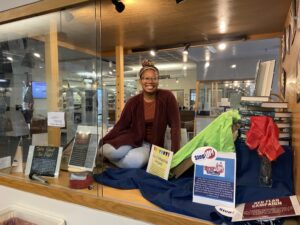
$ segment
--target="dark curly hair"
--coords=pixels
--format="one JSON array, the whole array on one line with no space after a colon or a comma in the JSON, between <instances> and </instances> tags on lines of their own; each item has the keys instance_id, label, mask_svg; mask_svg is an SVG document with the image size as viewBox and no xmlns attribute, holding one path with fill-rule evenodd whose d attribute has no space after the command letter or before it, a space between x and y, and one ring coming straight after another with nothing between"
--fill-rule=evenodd
<instances>
[{"instance_id":1,"label":"dark curly hair","mask_svg":"<svg viewBox=\"0 0 300 225\"><path fill-rule=\"evenodd\" d=\"M142 63L142 68L140 70L139 75L141 79L143 73L147 70L150 70L148 69L152 70L158 74L156 75L159 75L159 71L157 67L155 67L153 62L151 60L145 59Z\"/></svg>"}]
</instances>

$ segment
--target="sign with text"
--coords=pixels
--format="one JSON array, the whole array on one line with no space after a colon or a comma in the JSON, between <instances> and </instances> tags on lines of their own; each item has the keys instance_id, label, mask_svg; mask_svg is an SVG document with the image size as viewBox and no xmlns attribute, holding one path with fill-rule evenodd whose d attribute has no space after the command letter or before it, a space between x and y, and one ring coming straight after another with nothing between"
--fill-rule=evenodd
<instances>
[{"instance_id":1,"label":"sign with text","mask_svg":"<svg viewBox=\"0 0 300 225\"><path fill-rule=\"evenodd\" d=\"M211 147L201 147L203 148L196 149L192 155L192 159L195 164L194 178L193 195L193 202L215 206L222 206L235 207L236 179L236 153L222 153L218 152Z\"/></svg>"},{"instance_id":2,"label":"sign with text","mask_svg":"<svg viewBox=\"0 0 300 225\"><path fill-rule=\"evenodd\" d=\"M63 112L48 112L48 126L59 127L65 127L65 113Z\"/></svg>"},{"instance_id":3,"label":"sign with text","mask_svg":"<svg viewBox=\"0 0 300 225\"><path fill-rule=\"evenodd\" d=\"M271 219L281 217L295 216L300 215L300 208L299 203L296 196L290 196L288 197L277 198L271 199L246 203L238 205L235 211L235 213L232 219L233 222L240 221L255 220L260 219Z\"/></svg>"},{"instance_id":4,"label":"sign with text","mask_svg":"<svg viewBox=\"0 0 300 225\"><path fill-rule=\"evenodd\" d=\"M147 172L160 177L164 179L168 180L173 153L172 151L162 148L158 146L152 145L149 161L148 160Z\"/></svg>"},{"instance_id":5,"label":"sign with text","mask_svg":"<svg viewBox=\"0 0 300 225\"><path fill-rule=\"evenodd\" d=\"M62 147L46 146L35 146L31 145L29 148L25 171L25 175L35 174L37 175L54 177L58 177L61 160L62 152Z\"/></svg>"}]
</instances>

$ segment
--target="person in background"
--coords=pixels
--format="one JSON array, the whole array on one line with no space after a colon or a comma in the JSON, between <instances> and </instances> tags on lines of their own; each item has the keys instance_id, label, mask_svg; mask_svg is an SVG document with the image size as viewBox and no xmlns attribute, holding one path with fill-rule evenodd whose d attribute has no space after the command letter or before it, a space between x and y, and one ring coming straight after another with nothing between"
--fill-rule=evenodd
<instances>
[{"instance_id":1,"label":"person in background","mask_svg":"<svg viewBox=\"0 0 300 225\"><path fill-rule=\"evenodd\" d=\"M122 168L143 168L147 164L149 157L152 143L153 144L164 148L164 139L167 126L171 127L171 151L176 152L180 146L180 117L177 100L171 91L160 89L158 89L159 81L159 71L150 60L145 60L142 64L139 74L140 79L139 81L142 88L142 92L130 98L125 105L119 120L115 125L103 138L101 142L102 148L101 154L116 166Z\"/></svg>"}]
</instances>

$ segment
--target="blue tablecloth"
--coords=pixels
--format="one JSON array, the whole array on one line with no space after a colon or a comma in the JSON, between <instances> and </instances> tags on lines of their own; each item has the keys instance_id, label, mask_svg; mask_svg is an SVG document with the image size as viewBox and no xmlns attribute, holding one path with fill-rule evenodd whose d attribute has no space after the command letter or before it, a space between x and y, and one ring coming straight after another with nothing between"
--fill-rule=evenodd
<instances>
[{"instance_id":1,"label":"blue tablecloth","mask_svg":"<svg viewBox=\"0 0 300 225\"><path fill-rule=\"evenodd\" d=\"M215 207L192 202L193 188L193 181L192 170L188 171L184 176L176 180L167 181L152 175L141 169L119 169L111 168L102 173L94 175L94 179L99 183L116 188L123 189L139 189L143 197L158 206L166 210L206 220L210 221L216 224L220 224L224 222L230 223L230 219L224 217L217 213ZM272 173L273 183L272 188L259 186L259 180L258 176L260 167L260 160L256 152L249 150L244 143L237 141L236 145L237 153L237 184L236 203L242 203L292 195L294 194L292 162L292 150L288 147L285 148L285 153L280 156L276 161L272 162Z\"/></svg>"}]
</instances>

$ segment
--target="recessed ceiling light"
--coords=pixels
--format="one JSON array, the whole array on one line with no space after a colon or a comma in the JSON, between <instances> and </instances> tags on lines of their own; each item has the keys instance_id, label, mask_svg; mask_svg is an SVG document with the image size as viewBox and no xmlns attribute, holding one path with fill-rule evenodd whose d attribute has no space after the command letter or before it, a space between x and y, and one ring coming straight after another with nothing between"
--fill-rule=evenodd
<instances>
[{"instance_id":1,"label":"recessed ceiling light","mask_svg":"<svg viewBox=\"0 0 300 225\"><path fill-rule=\"evenodd\" d=\"M232 68L236 68L236 64L232 64L231 67Z\"/></svg>"},{"instance_id":2,"label":"recessed ceiling light","mask_svg":"<svg viewBox=\"0 0 300 225\"><path fill-rule=\"evenodd\" d=\"M219 28L221 33L225 33L227 29L227 25L226 25L225 21L221 21L220 24Z\"/></svg>"},{"instance_id":3,"label":"recessed ceiling light","mask_svg":"<svg viewBox=\"0 0 300 225\"><path fill-rule=\"evenodd\" d=\"M218 45L218 49L221 50L225 50L227 46L225 43L221 43Z\"/></svg>"},{"instance_id":4,"label":"recessed ceiling light","mask_svg":"<svg viewBox=\"0 0 300 225\"><path fill-rule=\"evenodd\" d=\"M208 68L210 65L209 61L208 63L207 61L204 66L206 67L204 68Z\"/></svg>"}]
</instances>

